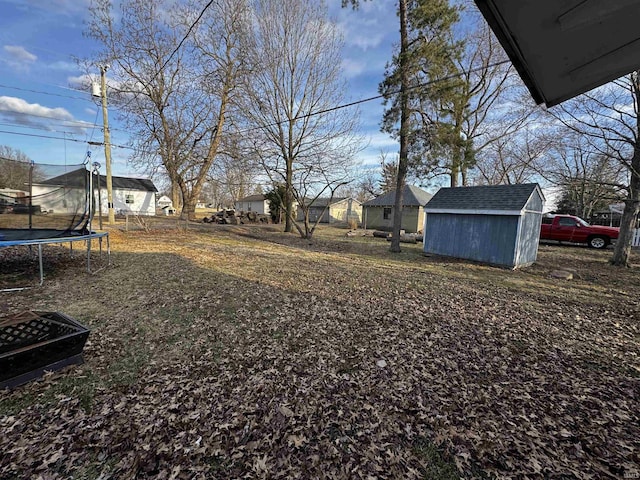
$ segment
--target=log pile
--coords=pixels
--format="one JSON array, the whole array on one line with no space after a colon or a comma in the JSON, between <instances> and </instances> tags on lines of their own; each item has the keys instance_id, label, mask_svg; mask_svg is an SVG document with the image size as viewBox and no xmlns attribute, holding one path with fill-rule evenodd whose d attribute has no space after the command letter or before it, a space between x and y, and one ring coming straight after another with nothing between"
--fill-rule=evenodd
<instances>
[{"instance_id":1,"label":"log pile","mask_svg":"<svg viewBox=\"0 0 640 480\"><path fill-rule=\"evenodd\" d=\"M236 211L232 209L226 209L214 213L210 216L204 217L202 221L205 223L211 223L232 225L251 224L259 223L264 224L270 223L270 216L253 212Z\"/></svg>"},{"instance_id":2,"label":"log pile","mask_svg":"<svg viewBox=\"0 0 640 480\"><path fill-rule=\"evenodd\" d=\"M423 242L423 235L419 233L411 233L407 234L401 234L400 237L400 243L410 243L414 244L419 242ZM387 236L387 241L392 241L392 237L391 234L388 238Z\"/></svg>"}]
</instances>

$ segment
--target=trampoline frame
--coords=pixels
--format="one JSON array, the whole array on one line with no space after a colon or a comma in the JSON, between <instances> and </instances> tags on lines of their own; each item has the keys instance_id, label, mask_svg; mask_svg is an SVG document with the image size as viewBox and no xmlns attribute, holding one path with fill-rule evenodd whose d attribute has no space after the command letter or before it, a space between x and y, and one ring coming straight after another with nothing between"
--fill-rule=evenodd
<instances>
[{"instance_id":1,"label":"trampoline frame","mask_svg":"<svg viewBox=\"0 0 640 480\"><path fill-rule=\"evenodd\" d=\"M40 239L0 241L0 248L5 247L25 245L30 247L37 246L39 267L39 282L38 286L42 286L44 282L44 273L42 247L44 244L69 243L71 252L73 251L73 242L79 241L83 241L87 242L87 272L91 274L97 273L105 268L111 265L109 232L92 232L85 235L73 235L62 237L56 237ZM91 271L91 241L98 238L100 255L103 253L102 242L103 238L106 238L107 265L96 270ZM29 285L22 287L17 287L1 289L0 292L4 292L17 291L31 288Z\"/></svg>"},{"instance_id":2,"label":"trampoline frame","mask_svg":"<svg viewBox=\"0 0 640 480\"><path fill-rule=\"evenodd\" d=\"M111 265L109 232L95 232L91 230L93 215L93 174L99 172L100 164L94 161L93 170L89 176L88 207L88 213L89 215L87 225L88 229L88 233L78 235L78 231L70 231L68 236L62 236L46 238L14 240L0 240L0 248L21 245L32 247L37 245L39 268L39 286L42 286L44 282L44 273L42 247L45 244L52 244L69 242L71 254L73 254L73 242L80 241L85 241L87 252L86 256L87 266L87 273L94 274ZM98 239L100 255L102 256L102 239L106 237L107 265L93 271L91 269L91 244L93 239ZM22 287L17 287L0 289L0 292L5 292L18 291L32 288L32 286L26 286ZM31 212L30 214L30 228L31 226Z\"/></svg>"}]
</instances>

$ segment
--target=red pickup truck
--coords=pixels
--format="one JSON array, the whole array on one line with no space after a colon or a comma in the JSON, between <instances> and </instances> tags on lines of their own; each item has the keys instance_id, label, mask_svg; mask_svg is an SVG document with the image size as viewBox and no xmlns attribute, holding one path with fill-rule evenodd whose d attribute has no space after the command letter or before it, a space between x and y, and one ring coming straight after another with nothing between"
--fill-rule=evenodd
<instances>
[{"instance_id":1,"label":"red pickup truck","mask_svg":"<svg viewBox=\"0 0 640 480\"><path fill-rule=\"evenodd\" d=\"M549 240L562 241L574 243L585 243L593 248L600 249L605 248L614 240L618 238L619 234L619 228L600 226L594 226L589 224L580 218L569 215L544 215L542 221L540 236L540 240Z\"/></svg>"}]
</instances>

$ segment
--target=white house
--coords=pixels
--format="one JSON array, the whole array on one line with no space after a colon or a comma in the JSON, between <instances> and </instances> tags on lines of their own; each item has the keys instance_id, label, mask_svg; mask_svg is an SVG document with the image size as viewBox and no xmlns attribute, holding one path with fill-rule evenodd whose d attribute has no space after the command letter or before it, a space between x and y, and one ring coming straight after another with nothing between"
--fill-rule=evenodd
<instances>
[{"instance_id":1,"label":"white house","mask_svg":"<svg viewBox=\"0 0 640 480\"><path fill-rule=\"evenodd\" d=\"M235 202L235 209L239 211L252 212L263 214L269 214L269 200L266 199L264 195L260 194L256 194L245 197Z\"/></svg>"},{"instance_id":2,"label":"white house","mask_svg":"<svg viewBox=\"0 0 640 480\"><path fill-rule=\"evenodd\" d=\"M166 195L161 195L163 196L159 197L156 203L157 207L161 209L165 207L173 207L172 200Z\"/></svg>"},{"instance_id":3,"label":"white house","mask_svg":"<svg viewBox=\"0 0 640 480\"><path fill-rule=\"evenodd\" d=\"M156 187L150 179L120 177L112 176L112 182L113 200L115 212L120 215L129 214L149 216L154 216L156 213L156 208L155 195L157 191ZM106 183L106 177L101 175L100 178L100 200L102 214L108 214L108 209Z\"/></svg>"},{"instance_id":4,"label":"white house","mask_svg":"<svg viewBox=\"0 0 640 480\"><path fill-rule=\"evenodd\" d=\"M89 181L89 172L83 169L79 169L59 176L48 179L38 184L33 184L33 196L38 198L38 202L42 210L52 213L72 213L84 211ZM112 188L114 208L117 214L155 215L156 202L155 197L157 190L151 180L135 178L112 176ZM108 214L108 202L105 176L100 175L100 182L99 196L97 189L93 194L97 204L100 196L101 211L103 215Z\"/></svg>"}]
</instances>

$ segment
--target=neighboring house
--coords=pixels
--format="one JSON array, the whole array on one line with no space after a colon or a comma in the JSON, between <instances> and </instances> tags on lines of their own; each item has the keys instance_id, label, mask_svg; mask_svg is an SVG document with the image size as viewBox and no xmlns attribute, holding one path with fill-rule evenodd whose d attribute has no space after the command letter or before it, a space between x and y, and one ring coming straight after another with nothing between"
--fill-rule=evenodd
<instances>
[{"instance_id":1,"label":"neighboring house","mask_svg":"<svg viewBox=\"0 0 640 480\"><path fill-rule=\"evenodd\" d=\"M256 194L245 197L235 202L235 210L239 211L250 212L254 212L260 214L269 214L269 200L266 199L264 195L260 194Z\"/></svg>"},{"instance_id":2,"label":"neighboring house","mask_svg":"<svg viewBox=\"0 0 640 480\"><path fill-rule=\"evenodd\" d=\"M33 183L32 188L33 204L39 207L40 211L55 214L85 215L87 210L87 194L89 183L89 172L84 168L79 168L61 175L46 179L38 183Z\"/></svg>"},{"instance_id":3,"label":"neighboring house","mask_svg":"<svg viewBox=\"0 0 640 480\"><path fill-rule=\"evenodd\" d=\"M153 182L149 179L122 177L113 176L112 181L114 210L120 215L129 214L152 216L156 214L155 196L157 190ZM103 215L108 213L106 182L106 177L101 175L100 180L101 211Z\"/></svg>"},{"instance_id":4,"label":"neighboring house","mask_svg":"<svg viewBox=\"0 0 640 480\"><path fill-rule=\"evenodd\" d=\"M362 204L355 199L346 197L340 198L319 198L313 201L309 208L309 218L310 222L315 223L320 217L320 223L345 223L350 220L354 220L360 224L362 216ZM298 205L297 214L297 221L304 221L304 211Z\"/></svg>"},{"instance_id":5,"label":"neighboring house","mask_svg":"<svg viewBox=\"0 0 640 480\"><path fill-rule=\"evenodd\" d=\"M52 213L72 213L84 211L89 181L89 172L83 169L78 169L33 185L33 196L39 199L40 209ZM155 215L156 204L155 200L156 188L151 180L146 179L112 176L112 188L114 208L117 214ZM100 188L99 195L102 215L108 214L108 203L105 176L100 175ZM96 190L94 196L97 205L98 195L97 186L93 186Z\"/></svg>"},{"instance_id":6,"label":"neighboring house","mask_svg":"<svg viewBox=\"0 0 640 480\"><path fill-rule=\"evenodd\" d=\"M173 215L177 212L173 206L172 200L166 195L163 195L157 199L156 204L156 208L161 211L162 214L166 216L169 215Z\"/></svg>"},{"instance_id":7,"label":"neighboring house","mask_svg":"<svg viewBox=\"0 0 640 480\"><path fill-rule=\"evenodd\" d=\"M156 201L157 208L162 209L165 207L173 207L172 200L166 195L162 195L162 196L158 198L157 203Z\"/></svg>"},{"instance_id":8,"label":"neighboring house","mask_svg":"<svg viewBox=\"0 0 640 480\"><path fill-rule=\"evenodd\" d=\"M403 192L403 207L401 228L408 233L415 233L423 230L424 219L424 206L432 198L431 194L415 186L405 185ZM363 212L363 222L364 228L391 231L393 226L393 214L395 199L395 190L377 197L362 204Z\"/></svg>"},{"instance_id":9,"label":"neighboring house","mask_svg":"<svg viewBox=\"0 0 640 480\"><path fill-rule=\"evenodd\" d=\"M16 189L4 188L0 188L0 204L7 204L24 203L28 198L29 192L21 190Z\"/></svg>"},{"instance_id":10,"label":"neighboring house","mask_svg":"<svg viewBox=\"0 0 640 480\"><path fill-rule=\"evenodd\" d=\"M528 184L441 188L433 197L425 207L426 214L423 241L425 253L468 259L511 268L529 265L536 261L543 208L545 198L538 184Z\"/></svg>"}]
</instances>

